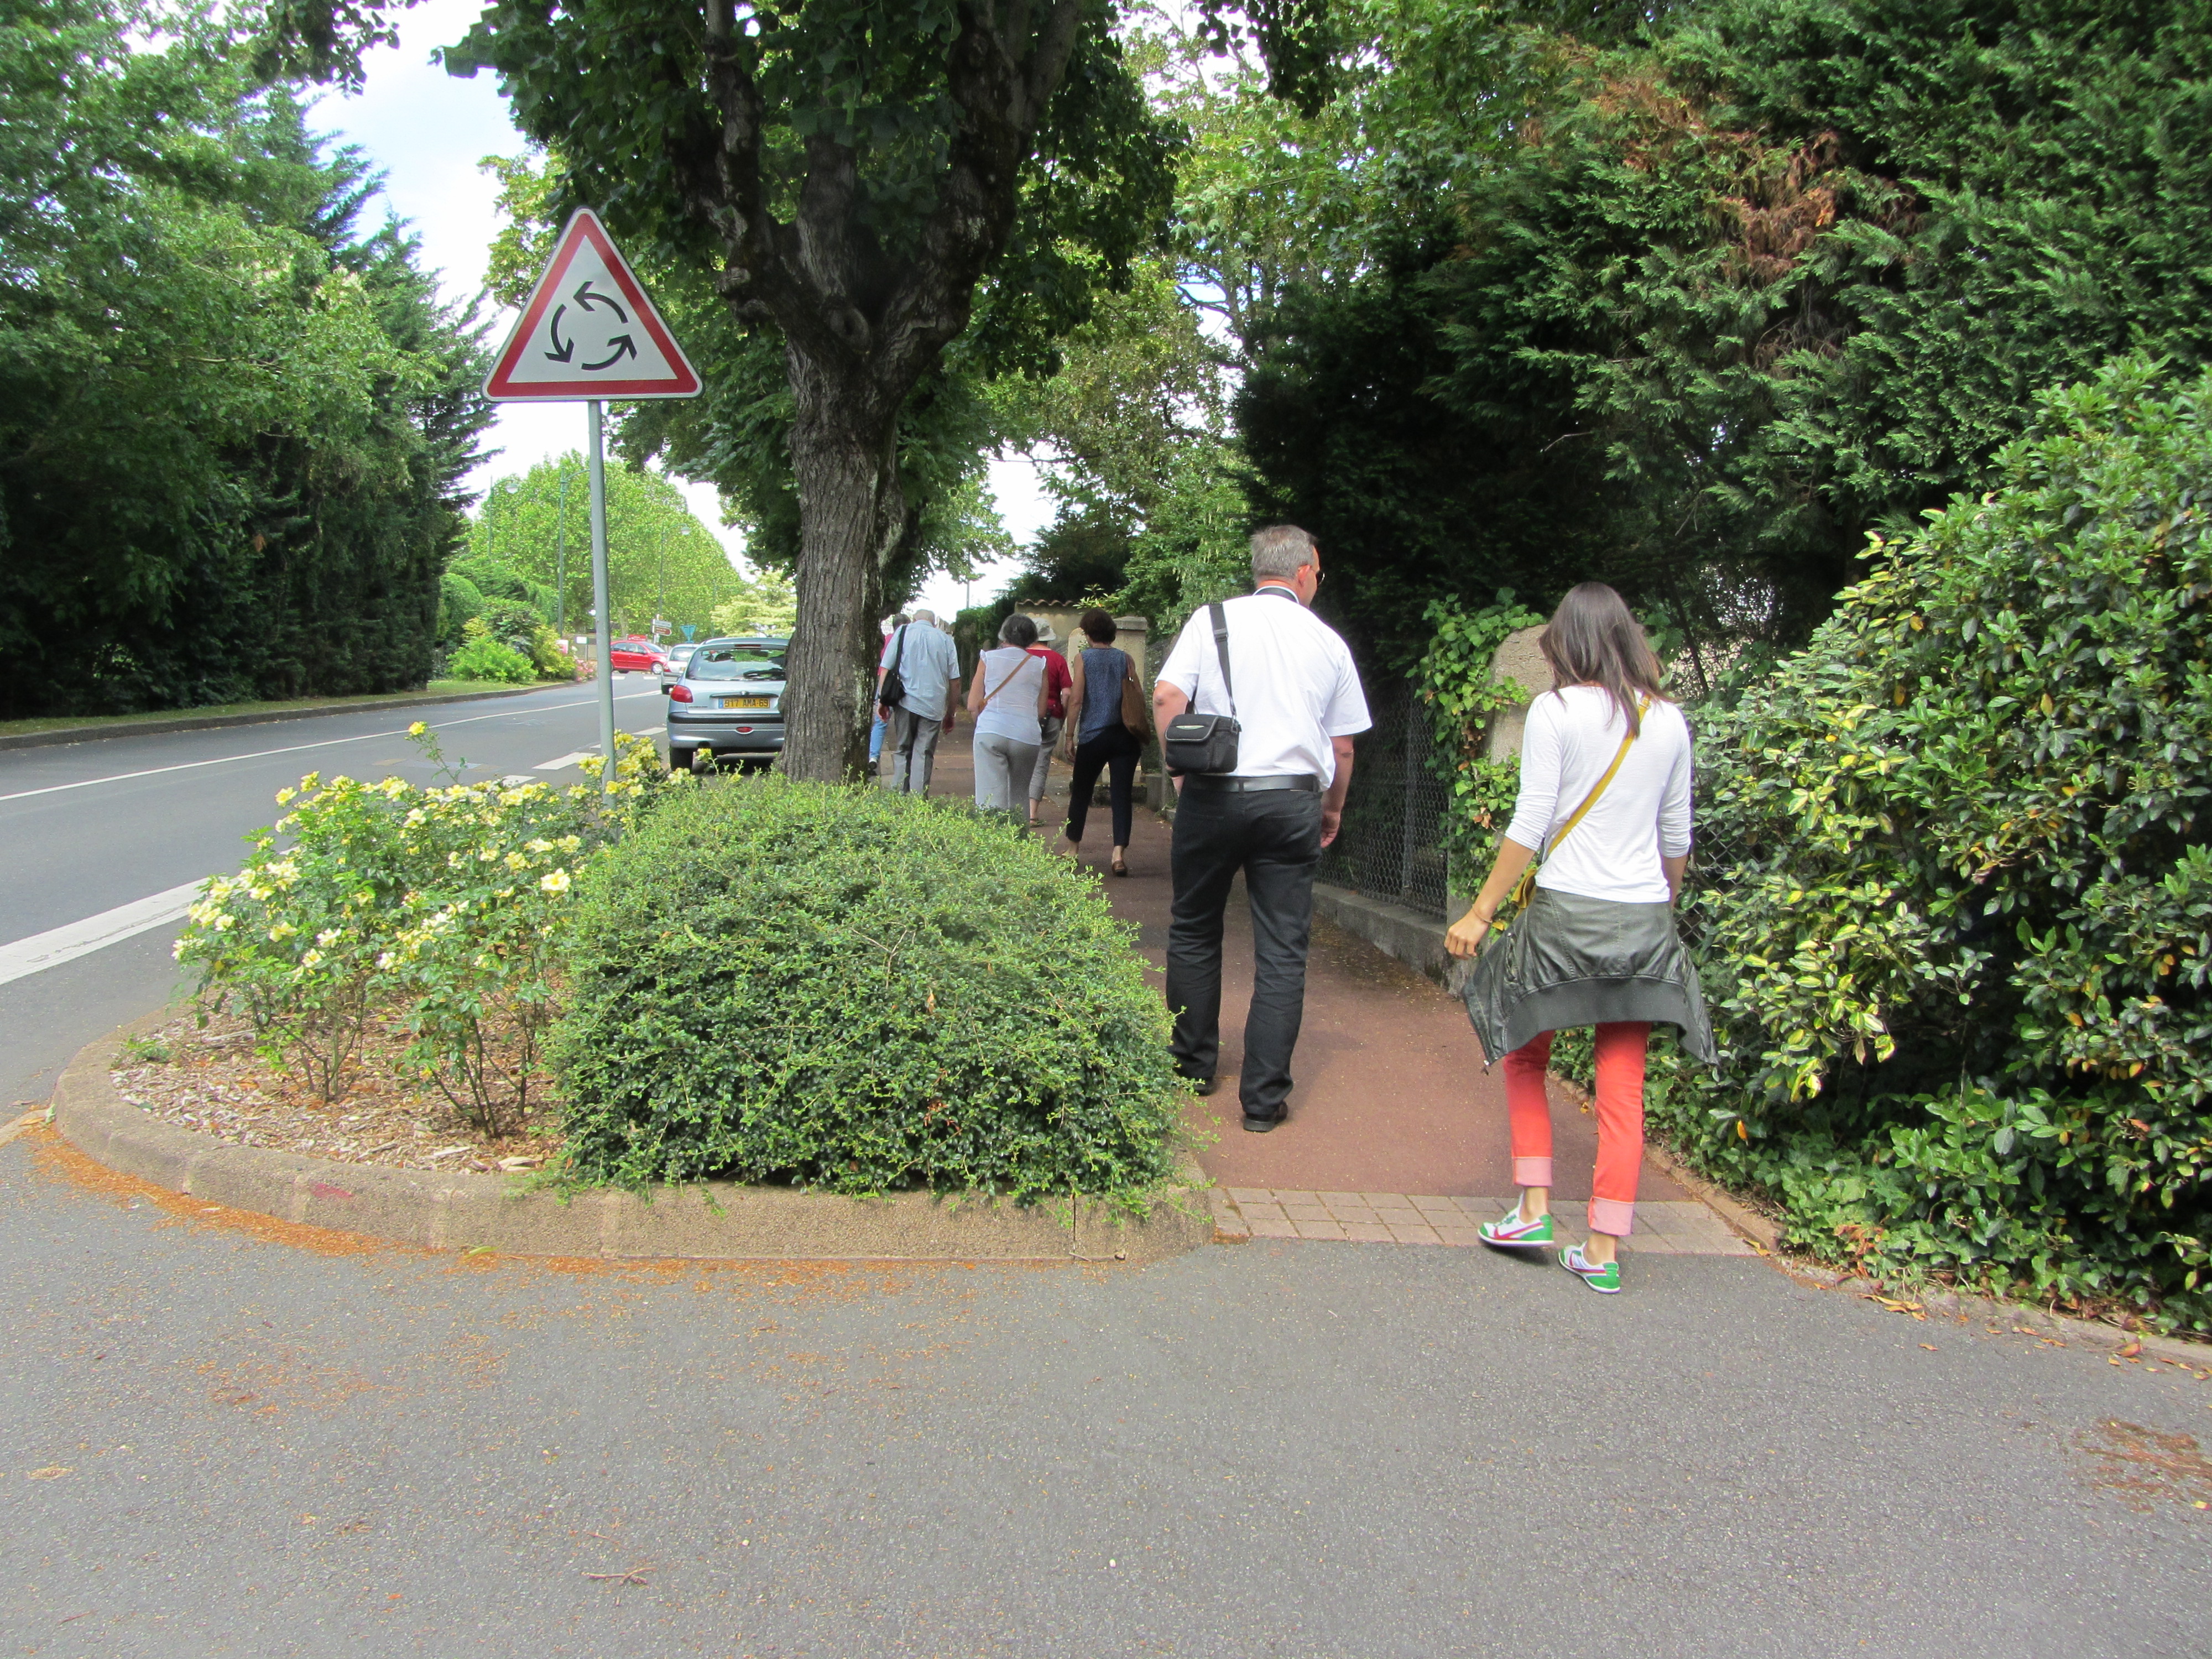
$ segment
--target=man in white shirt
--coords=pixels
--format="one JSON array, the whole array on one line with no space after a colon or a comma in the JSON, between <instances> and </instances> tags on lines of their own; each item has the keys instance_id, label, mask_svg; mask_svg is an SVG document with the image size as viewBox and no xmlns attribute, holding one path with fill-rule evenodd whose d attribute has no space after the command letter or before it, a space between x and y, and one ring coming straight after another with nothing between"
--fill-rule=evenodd
<instances>
[{"instance_id":1,"label":"man in white shirt","mask_svg":"<svg viewBox=\"0 0 2212 1659\"><path fill-rule=\"evenodd\" d=\"M1318 546L1308 532L1278 525L1251 538L1255 593L1224 602L1229 676L1225 684L1209 607L1192 614L1164 664L1153 697L1161 731L1186 711L1234 716L1241 726L1234 774L1181 777L1173 836L1173 904L1167 955L1167 1000L1176 1019L1172 1047L1178 1071L1211 1094L1217 1073L1224 910L1236 872L1243 871L1254 927L1255 969L1239 1090L1246 1130L1266 1133L1283 1121L1292 1082L1289 1068L1301 1023L1317 858L1338 831L1352 764L1352 737L1371 725L1352 659L1342 639L1309 610L1322 578Z\"/></svg>"},{"instance_id":2,"label":"man in white shirt","mask_svg":"<svg viewBox=\"0 0 2212 1659\"><path fill-rule=\"evenodd\" d=\"M878 687L895 665L904 687L887 733L887 745L894 755L890 788L927 795L933 765L933 754L952 686L959 677L957 648L951 637L938 628L933 611L916 610L910 623L894 629L879 660Z\"/></svg>"}]
</instances>

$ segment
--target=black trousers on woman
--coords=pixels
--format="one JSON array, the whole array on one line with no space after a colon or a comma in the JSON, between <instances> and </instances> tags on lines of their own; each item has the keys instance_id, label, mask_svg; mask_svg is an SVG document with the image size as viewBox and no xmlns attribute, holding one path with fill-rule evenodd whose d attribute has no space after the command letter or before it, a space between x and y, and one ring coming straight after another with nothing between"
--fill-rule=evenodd
<instances>
[{"instance_id":1,"label":"black trousers on woman","mask_svg":"<svg viewBox=\"0 0 2212 1659\"><path fill-rule=\"evenodd\" d=\"M1083 835L1095 785L1102 769L1109 770L1114 846L1126 848L1130 842L1133 817L1133 781L1135 766L1141 754L1141 744L1125 726L1117 721L1080 746L1074 752L1066 832L1071 842L1079 842Z\"/></svg>"}]
</instances>

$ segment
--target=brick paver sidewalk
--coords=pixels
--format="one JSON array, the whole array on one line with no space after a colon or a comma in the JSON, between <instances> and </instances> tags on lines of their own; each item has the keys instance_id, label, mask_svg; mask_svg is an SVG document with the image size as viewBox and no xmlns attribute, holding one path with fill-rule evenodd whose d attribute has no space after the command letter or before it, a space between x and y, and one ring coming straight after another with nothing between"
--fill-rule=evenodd
<instances>
[{"instance_id":1,"label":"brick paver sidewalk","mask_svg":"<svg viewBox=\"0 0 2212 1659\"><path fill-rule=\"evenodd\" d=\"M1475 1222L1499 1216L1510 1202L1510 1148L1501 1074L1485 1071L1462 1006L1424 976L1327 922L1316 922L1289 1121L1269 1134L1245 1133L1236 1089L1252 968L1249 920L1239 887L1226 923L1220 1088L1189 1112L1200 1164L1218 1183L1217 1213L1229 1231L1247 1224L1252 1236L1472 1244ZM1139 948L1156 972L1163 968L1170 900L1170 826L1140 806L1133 826L1129 878L1103 878L1103 890L1117 915L1138 925ZM1711 1211L1648 1163L1639 1188L1638 1230L1627 1248L1657 1252L1740 1253L1747 1249ZM1595 1120L1565 1090L1553 1089L1554 1209L1567 1237L1580 1237L1595 1152ZM962 798L972 794L971 728L963 714L958 730L940 743L932 794ZM1077 859L1103 874L1109 858L1110 814L1095 807ZM1048 844L1064 852L1066 763L1054 761Z\"/></svg>"},{"instance_id":2,"label":"brick paver sidewalk","mask_svg":"<svg viewBox=\"0 0 2212 1659\"><path fill-rule=\"evenodd\" d=\"M1376 1193L1323 1192L1230 1187L1217 1194L1225 1204L1223 1230L1233 1233L1239 1224L1250 1237L1313 1238L1405 1244L1468 1246L1480 1243L1476 1225L1503 1215L1511 1198L1451 1197ZM1752 1255L1757 1253L1704 1204L1694 1200L1639 1201L1634 1235L1620 1242L1622 1251L1650 1254ZM1580 1238L1588 1226L1584 1203L1562 1200L1553 1205L1557 1232L1564 1242Z\"/></svg>"}]
</instances>

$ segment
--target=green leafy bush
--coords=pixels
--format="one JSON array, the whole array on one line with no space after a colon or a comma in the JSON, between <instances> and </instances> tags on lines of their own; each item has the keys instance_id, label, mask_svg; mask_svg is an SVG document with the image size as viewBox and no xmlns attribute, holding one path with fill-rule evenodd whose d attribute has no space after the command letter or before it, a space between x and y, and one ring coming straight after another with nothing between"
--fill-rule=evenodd
<instances>
[{"instance_id":1,"label":"green leafy bush","mask_svg":"<svg viewBox=\"0 0 2212 1659\"><path fill-rule=\"evenodd\" d=\"M767 777L677 794L586 871L568 955L572 1002L551 1040L571 1154L580 1174L634 1184L712 1177L788 1181L849 1194L912 1187L991 1191L1030 1200L1077 1190L1131 1203L1170 1173L1180 1088L1172 1073L1165 1015L1127 926L1113 920L1095 884L1024 836L946 803Z\"/></svg>"},{"instance_id":2,"label":"green leafy bush","mask_svg":"<svg viewBox=\"0 0 2212 1659\"><path fill-rule=\"evenodd\" d=\"M1513 632L1545 623L1546 617L1517 603L1512 589L1499 590L1492 605L1470 611L1456 601L1434 600L1427 606L1425 620L1433 630L1428 648L1414 667L1415 694L1427 708L1436 738L1431 763L1448 787L1449 803L1441 818L1453 890L1473 892L1484 878L1498 840L1510 819L1518 785L1518 760L1492 759L1485 752L1490 726L1501 711L1530 701L1540 689L1493 682L1491 672L1498 648Z\"/></svg>"},{"instance_id":3,"label":"green leafy bush","mask_svg":"<svg viewBox=\"0 0 2212 1659\"><path fill-rule=\"evenodd\" d=\"M666 774L651 743L619 733L617 774L603 801L595 784L559 791L544 783L420 787L394 776L378 782L311 774L276 797L286 816L247 837L252 849L238 875L211 878L193 905L175 955L200 969L202 994L230 1000L251 1019L263 1057L295 1072L327 1099L337 1092L372 1017L394 1015L411 1035L407 1062L467 1120L495 1134L526 1115L543 1037L557 1006L554 954L580 861L692 780ZM418 720L410 733L434 763L445 763L435 740Z\"/></svg>"},{"instance_id":4,"label":"green leafy bush","mask_svg":"<svg viewBox=\"0 0 2212 1659\"><path fill-rule=\"evenodd\" d=\"M465 626L464 643L449 658L446 670L449 678L521 684L531 684L538 678L532 659L490 636L483 617L471 618Z\"/></svg>"},{"instance_id":5,"label":"green leafy bush","mask_svg":"<svg viewBox=\"0 0 2212 1659\"><path fill-rule=\"evenodd\" d=\"M1760 1184L1787 1204L1794 1240L1890 1273L1933 1273L2040 1297L2125 1302L2165 1322L2212 1329L2212 1010L2204 992L2212 952L2212 375L2160 396L2157 365L2127 358L2088 383L2044 395L2035 430L1998 458L1999 489L1932 516L1924 532L1888 547L1810 646L1700 732L1700 838L1739 852L1694 902L1711 971L1708 994L1728 1059L1719 1079L1662 1060L1652 1110L1705 1164Z\"/></svg>"},{"instance_id":6,"label":"green leafy bush","mask_svg":"<svg viewBox=\"0 0 2212 1659\"><path fill-rule=\"evenodd\" d=\"M378 786L341 775L327 781L312 774L276 797L279 805L299 805L275 826L251 835L252 853L238 875L211 878L189 910L189 924L174 948L178 961L199 967L203 990L228 997L249 1017L263 1057L290 1068L326 1100L333 1096L386 988L379 963L411 884L399 802L416 792L396 777Z\"/></svg>"}]
</instances>

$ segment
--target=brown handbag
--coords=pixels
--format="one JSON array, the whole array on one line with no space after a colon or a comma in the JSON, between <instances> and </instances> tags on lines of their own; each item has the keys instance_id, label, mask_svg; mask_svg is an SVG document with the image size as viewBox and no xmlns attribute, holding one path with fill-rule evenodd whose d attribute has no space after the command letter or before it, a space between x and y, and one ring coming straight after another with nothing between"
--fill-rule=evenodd
<instances>
[{"instance_id":1,"label":"brown handbag","mask_svg":"<svg viewBox=\"0 0 2212 1659\"><path fill-rule=\"evenodd\" d=\"M1149 741L1152 732L1149 701L1145 696L1139 683L1134 662L1132 659L1123 675L1121 690L1121 718L1123 725L1139 743Z\"/></svg>"}]
</instances>

